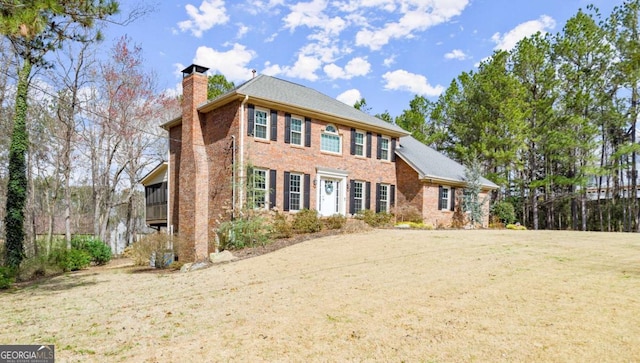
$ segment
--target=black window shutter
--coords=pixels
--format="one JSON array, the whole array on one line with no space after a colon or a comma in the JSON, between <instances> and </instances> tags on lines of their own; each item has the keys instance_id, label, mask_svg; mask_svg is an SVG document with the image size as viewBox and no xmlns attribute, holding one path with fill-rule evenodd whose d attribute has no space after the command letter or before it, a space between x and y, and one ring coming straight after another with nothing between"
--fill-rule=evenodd
<instances>
[{"instance_id":1,"label":"black window shutter","mask_svg":"<svg viewBox=\"0 0 640 363\"><path fill-rule=\"evenodd\" d=\"M369 210L371 207L371 199L370 201L371 192L370 194L371 188L371 182L366 182L365 199L365 209Z\"/></svg>"},{"instance_id":2,"label":"black window shutter","mask_svg":"<svg viewBox=\"0 0 640 363\"><path fill-rule=\"evenodd\" d=\"M307 117L305 117L305 128L304 126L305 132L305 145L306 147L310 147L311 145L311 119Z\"/></svg>"},{"instance_id":3,"label":"black window shutter","mask_svg":"<svg viewBox=\"0 0 640 363\"><path fill-rule=\"evenodd\" d=\"M377 159L381 159L381 144L382 136L383 135L379 134L377 136Z\"/></svg>"},{"instance_id":4,"label":"black window shutter","mask_svg":"<svg viewBox=\"0 0 640 363\"><path fill-rule=\"evenodd\" d=\"M276 170L270 170L269 173L269 209L276 207L276 192L277 178L277 174Z\"/></svg>"},{"instance_id":5,"label":"black window shutter","mask_svg":"<svg viewBox=\"0 0 640 363\"><path fill-rule=\"evenodd\" d=\"M254 132L254 116L255 118L254 106L253 104L249 104L247 105L248 113L247 134L249 136L253 136Z\"/></svg>"},{"instance_id":6,"label":"black window shutter","mask_svg":"<svg viewBox=\"0 0 640 363\"><path fill-rule=\"evenodd\" d=\"M390 153L391 153L390 157L392 162L395 162L396 157L395 153L396 145L396 139L394 138L392 139L391 140L391 148Z\"/></svg>"},{"instance_id":7,"label":"black window shutter","mask_svg":"<svg viewBox=\"0 0 640 363\"><path fill-rule=\"evenodd\" d=\"M395 205L395 198L396 186L394 185L390 185L390 194L389 199L390 203L390 207L394 207Z\"/></svg>"},{"instance_id":8,"label":"black window shutter","mask_svg":"<svg viewBox=\"0 0 640 363\"><path fill-rule=\"evenodd\" d=\"M289 143L290 143L291 123L291 114L287 113L285 113L285 129L284 142L288 144Z\"/></svg>"},{"instance_id":9,"label":"black window shutter","mask_svg":"<svg viewBox=\"0 0 640 363\"><path fill-rule=\"evenodd\" d=\"M372 134L371 132L367 132L367 136L366 147L367 148L366 152L366 156L369 158L371 158L372 152L372 145L371 147L372 139Z\"/></svg>"},{"instance_id":10,"label":"black window shutter","mask_svg":"<svg viewBox=\"0 0 640 363\"><path fill-rule=\"evenodd\" d=\"M275 110L271 110L271 132L270 139L273 141L277 141L277 111Z\"/></svg>"},{"instance_id":11,"label":"black window shutter","mask_svg":"<svg viewBox=\"0 0 640 363\"><path fill-rule=\"evenodd\" d=\"M351 155L355 155L355 149L356 145L355 140L356 134L356 130L355 128L351 128L351 138L350 149L350 153Z\"/></svg>"},{"instance_id":12,"label":"black window shutter","mask_svg":"<svg viewBox=\"0 0 640 363\"><path fill-rule=\"evenodd\" d=\"M350 184L349 189L350 193L349 202L349 213L353 215L356 211L355 210L355 197L354 199L355 191L355 182L354 180L350 180Z\"/></svg>"},{"instance_id":13,"label":"black window shutter","mask_svg":"<svg viewBox=\"0 0 640 363\"><path fill-rule=\"evenodd\" d=\"M380 183L376 183L376 189L375 198L376 204L375 211L376 213L380 212L380 191L381 185Z\"/></svg>"},{"instance_id":14,"label":"black window shutter","mask_svg":"<svg viewBox=\"0 0 640 363\"><path fill-rule=\"evenodd\" d=\"M283 211L289 211L290 209L289 203L290 193L290 173L288 172L284 172L284 185Z\"/></svg>"},{"instance_id":15,"label":"black window shutter","mask_svg":"<svg viewBox=\"0 0 640 363\"><path fill-rule=\"evenodd\" d=\"M442 204L443 188L442 186L439 186L438 199L438 210L439 210L443 209L441 208Z\"/></svg>"},{"instance_id":16,"label":"black window shutter","mask_svg":"<svg viewBox=\"0 0 640 363\"><path fill-rule=\"evenodd\" d=\"M310 174L304 174L304 204L303 208L308 209L310 208Z\"/></svg>"},{"instance_id":17,"label":"black window shutter","mask_svg":"<svg viewBox=\"0 0 640 363\"><path fill-rule=\"evenodd\" d=\"M450 210L453 211L455 210L455 188L452 187L450 190L450 196L451 204L450 202L451 207Z\"/></svg>"}]
</instances>

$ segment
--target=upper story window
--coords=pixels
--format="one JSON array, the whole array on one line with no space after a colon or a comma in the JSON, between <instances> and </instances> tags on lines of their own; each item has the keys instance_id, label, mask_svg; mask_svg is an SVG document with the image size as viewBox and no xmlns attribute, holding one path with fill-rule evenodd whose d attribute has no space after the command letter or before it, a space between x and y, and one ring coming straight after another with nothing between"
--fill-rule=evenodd
<instances>
[{"instance_id":1,"label":"upper story window","mask_svg":"<svg viewBox=\"0 0 640 363\"><path fill-rule=\"evenodd\" d=\"M261 139L268 139L268 112L264 110L255 109L255 126L254 137Z\"/></svg>"},{"instance_id":2,"label":"upper story window","mask_svg":"<svg viewBox=\"0 0 640 363\"><path fill-rule=\"evenodd\" d=\"M383 160L389 160L389 155L390 155L389 151L390 143L389 138L383 136L380 140L381 143L380 148L380 159Z\"/></svg>"},{"instance_id":3,"label":"upper story window","mask_svg":"<svg viewBox=\"0 0 640 363\"><path fill-rule=\"evenodd\" d=\"M358 156L365 156L365 141L366 143L365 133L361 131L356 130L354 134L355 142L354 140L355 145L354 154Z\"/></svg>"},{"instance_id":4,"label":"upper story window","mask_svg":"<svg viewBox=\"0 0 640 363\"><path fill-rule=\"evenodd\" d=\"M329 124L325 128L321 135L321 151L323 151L340 154L341 152L341 137L338 133L337 129L334 125Z\"/></svg>"},{"instance_id":5,"label":"upper story window","mask_svg":"<svg viewBox=\"0 0 640 363\"><path fill-rule=\"evenodd\" d=\"M303 126L304 124L302 119L294 116L292 116L291 119L290 144L298 145L302 146L303 138L302 140L303 130Z\"/></svg>"}]
</instances>

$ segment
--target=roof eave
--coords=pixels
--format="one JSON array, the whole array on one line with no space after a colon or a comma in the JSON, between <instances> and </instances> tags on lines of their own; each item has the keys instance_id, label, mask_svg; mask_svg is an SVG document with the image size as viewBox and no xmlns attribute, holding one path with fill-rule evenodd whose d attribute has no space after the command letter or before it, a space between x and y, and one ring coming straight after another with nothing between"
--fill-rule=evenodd
<instances>
[{"instance_id":1,"label":"roof eave","mask_svg":"<svg viewBox=\"0 0 640 363\"><path fill-rule=\"evenodd\" d=\"M270 107L278 107L278 109L286 112L299 113L308 116L312 116L317 119L333 121L339 124L353 127L366 129L369 131L373 131L393 137L399 137L411 135L410 133L402 129L396 130L392 128L386 128L371 124L363 123L363 122L329 113L324 112L287 103L257 97L249 96L249 100L254 100L254 103L258 103L263 106Z\"/></svg>"}]
</instances>

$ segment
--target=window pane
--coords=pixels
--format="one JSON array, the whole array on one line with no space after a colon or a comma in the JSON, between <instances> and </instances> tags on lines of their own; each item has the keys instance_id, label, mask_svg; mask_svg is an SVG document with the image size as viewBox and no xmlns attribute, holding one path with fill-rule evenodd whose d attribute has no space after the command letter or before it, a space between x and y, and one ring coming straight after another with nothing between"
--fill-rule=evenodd
<instances>
[{"instance_id":1,"label":"window pane","mask_svg":"<svg viewBox=\"0 0 640 363\"><path fill-rule=\"evenodd\" d=\"M380 190L380 211L384 211L386 212L388 208L388 185L381 185Z\"/></svg>"},{"instance_id":2,"label":"window pane","mask_svg":"<svg viewBox=\"0 0 640 363\"><path fill-rule=\"evenodd\" d=\"M253 177L254 178L253 183L254 190L253 191L253 203L254 207L258 208L262 208L266 206L267 175L266 170L255 169Z\"/></svg>"},{"instance_id":3,"label":"window pane","mask_svg":"<svg viewBox=\"0 0 640 363\"><path fill-rule=\"evenodd\" d=\"M364 134L359 132L355 132L355 154L359 156L364 156Z\"/></svg>"},{"instance_id":4,"label":"window pane","mask_svg":"<svg viewBox=\"0 0 640 363\"><path fill-rule=\"evenodd\" d=\"M389 158L388 156L389 144L389 140L384 138L382 138L381 141L381 159L386 160L390 159Z\"/></svg>"},{"instance_id":5,"label":"window pane","mask_svg":"<svg viewBox=\"0 0 640 363\"><path fill-rule=\"evenodd\" d=\"M263 138L266 139L267 137L267 113L263 111L257 110L255 112L255 137L259 138Z\"/></svg>"},{"instance_id":6,"label":"window pane","mask_svg":"<svg viewBox=\"0 0 640 363\"><path fill-rule=\"evenodd\" d=\"M355 182L354 183L354 188L353 192L354 198L354 208L356 212L360 211L360 210L364 209L363 196L364 183L362 182L357 181Z\"/></svg>"},{"instance_id":7,"label":"window pane","mask_svg":"<svg viewBox=\"0 0 640 363\"><path fill-rule=\"evenodd\" d=\"M301 175L295 174L290 174L290 204L289 206L290 210L300 210L301 202L300 204L301 198Z\"/></svg>"},{"instance_id":8,"label":"window pane","mask_svg":"<svg viewBox=\"0 0 640 363\"><path fill-rule=\"evenodd\" d=\"M291 122L291 143L297 145L302 145L302 120L298 119L292 119Z\"/></svg>"},{"instance_id":9,"label":"window pane","mask_svg":"<svg viewBox=\"0 0 640 363\"><path fill-rule=\"evenodd\" d=\"M445 188L442 189L441 202L440 209L448 209L449 207L448 198L449 200L449 189Z\"/></svg>"},{"instance_id":10,"label":"window pane","mask_svg":"<svg viewBox=\"0 0 640 363\"><path fill-rule=\"evenodd\" d=\"M331 152L340 153L340 137L336 135L325 134L321 134L321 150Z\"/></svg>"}]
</instances>

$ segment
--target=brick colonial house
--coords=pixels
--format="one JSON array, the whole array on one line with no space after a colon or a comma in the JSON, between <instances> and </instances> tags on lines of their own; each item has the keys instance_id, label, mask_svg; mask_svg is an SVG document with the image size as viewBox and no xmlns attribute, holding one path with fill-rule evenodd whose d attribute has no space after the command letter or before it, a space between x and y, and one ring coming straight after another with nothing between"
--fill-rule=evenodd
<instances>
[{"instance_id":1,"label":"brick colonial house","mask_svg":"<svg viewBox=\"0 0 640 363\"><path fill-rule=\"evenodd\" d=\"M450 225L457 193L454 188L463 186L464 167L413 139L405 130L376 118L310 88L266 75L259 75L214 100L207 100L207 68L192 65L183 70L183 108L181 116L163 125L169 133L169 160L150 173L144 182L148 195L162 194L153 201L167 200L166 226L181 236L184 246L178 253L181 260L201 260L208 257L208 242L214 238L214 230L220 222L238 214L244 206L292 212L306 208L316 209L322 217L335 214L352 215L359 210L391 211L396 205L410 204L417 208L428 223ZM497 186L483 179L485 194ZM163 226L155 212L153 224Z\"/></svg>"}]
</instances>

